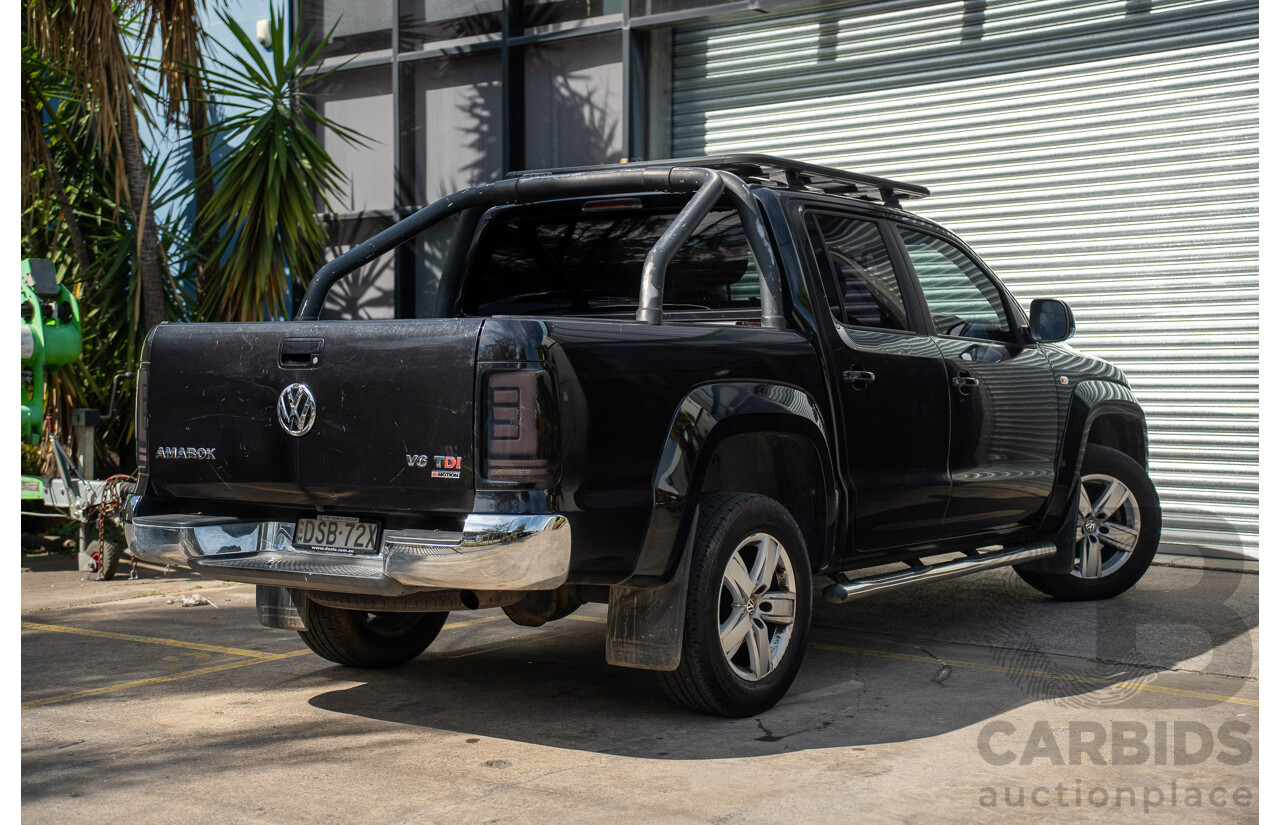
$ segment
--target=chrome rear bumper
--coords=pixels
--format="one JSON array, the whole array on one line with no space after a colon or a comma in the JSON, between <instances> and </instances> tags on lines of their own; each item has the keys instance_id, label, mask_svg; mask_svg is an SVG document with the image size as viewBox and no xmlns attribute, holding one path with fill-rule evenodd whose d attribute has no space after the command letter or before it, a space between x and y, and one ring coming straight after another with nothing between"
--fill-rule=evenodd
<instances>
[{"instance_id":1,"label":"chrome rear bumper","mask_svg":"<svg viewBox=\"0 0 1280 825\"><path fill-rule=\"evenodd\" d=\"M127 517L124 527L130 551L143 560L186 567L223 580L317 590L394 596L425 589L506 590L554 589L566 581L570 557L570 530L566 519L559 515L510 515L470 514L461 532L430 530L385 530L376 555L352 555L296 549L292 542L293 522L261 521L202 515L160 515Z\"/></svg>"}]
</instances>

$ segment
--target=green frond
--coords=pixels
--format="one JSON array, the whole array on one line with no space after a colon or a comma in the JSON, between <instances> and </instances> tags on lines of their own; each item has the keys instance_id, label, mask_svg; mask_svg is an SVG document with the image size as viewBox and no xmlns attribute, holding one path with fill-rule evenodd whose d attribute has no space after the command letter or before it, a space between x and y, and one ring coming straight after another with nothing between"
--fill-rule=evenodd
<instances>
[{"instance_id":1,"label":"green frond","mask_svg":"<svg viewBox=\"0 0 1280 825\"><path fill-rule=\"evenodd\" d=\"M326 234L315 215L317 202L328 209L329 194L347 180L311 131L317 123L347 141L360 141L360 134L333 123L309 108L295 108L292 104L295 89L314 68L320 50L309 40L307 46L274 50L270 61L261 54L253 40L228 14L219 15L248 55L237 55L218 72L209 74L208 87L215 94L235 95L244 102L240 109L208 130L224 140L235 136L240 142L222 157L212 171L216 187L201 219L218 232L205 265L208 281L199 306L199 317L209 320L255 320L286 317L285 299L289 278L304 286L321 261ZM273 10L269 22L273 42L287 44L282 18Z\"/></svg>"}]
</instances>

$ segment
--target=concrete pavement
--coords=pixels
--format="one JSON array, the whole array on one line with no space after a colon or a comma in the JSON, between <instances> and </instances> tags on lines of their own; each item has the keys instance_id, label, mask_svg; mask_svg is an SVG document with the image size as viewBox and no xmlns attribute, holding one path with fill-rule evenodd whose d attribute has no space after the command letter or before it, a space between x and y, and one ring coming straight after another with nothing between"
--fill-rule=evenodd
<instances>
[{"instance_id":1,"label":"concrete pavement","mask_svg":"<svg viewBox=\"0 0 1280 825\"><path fill-rule=\"evenodd\" d=\"M1133 821L1249 821L1258 819L1257 573L1247 570L1157 565L1132 592L1106 603L1060 604L1039 595L1006 569L839 606L818 605L805 666L784 703L755 719L727 720L696 716L667 702L648 673L608 667L603 660L604 606L593 605L541 629L516 627L497 610L455 615L427 654L386 672L339 668L306 651L295 633L258 627L250 586L221 584L190 575L91 583L56 559L24 562L22 643L22 805L27 823L201 822L837 822ZM181 607L179 595L199 591L217 606Z\"/></svg>"}]
</instances>

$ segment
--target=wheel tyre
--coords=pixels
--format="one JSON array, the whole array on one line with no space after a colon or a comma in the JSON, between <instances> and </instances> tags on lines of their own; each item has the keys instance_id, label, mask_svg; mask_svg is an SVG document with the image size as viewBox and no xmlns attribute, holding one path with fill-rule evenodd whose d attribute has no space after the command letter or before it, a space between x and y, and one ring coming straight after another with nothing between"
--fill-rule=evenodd
<instances>
[{"instance_id":1,"label":"wheel tyre","mask_svg":"<svg viewBox=\"0 0 1280 825\"><path fill-rule=\"evenodd\" d=\"M1064 601L1084 601L1111 598L1131 588L1146 572L1158 547L1161 530L1161 509L1155 488L1144 468L1129 456L1112 448L1091 444L1086 447L1081 472L1081 489L1078 493L1079 520L1073 572L1057 574L1014 568L1027 583L1044 593Z\"/></svg>"},{"instance_id":2,"label":"wheel tyre","mask_svg":"<svg viewBox=\"0 0 1280 825\"><path fill-rule=\"evenodd\" d=\"M96 563L96 570L91 578L95 581L106 581L112 579L116 573L122 553L122 546L112 540L94 540L87 545L86 550Z\"/></svg>"},{"instance_id":3,"label":"wheel tyre","mask_svg":"<svg viewBox=\"0 0 1280 825\"><path fill-rule=\"evenodd\" d=\"M308 605L307 620L308 630L298 632L302 640L313 652L330 661L347 666L363 668L381 668L405 663L420 655L438 635L448 616L448 612L430 613L369 612L335 608L313 602Z\"/></svg>"},{"instance_id":4,"label":"wheel tyre","mask_svg":"<svg viewBox=\"0 0 1280 825\"><path fill-rule=\"evenodd\" d=\"M676 671L660 673L661 686L671 699L699 712L730 717L752 716L769 709L783 697L798 673L803 658L812 608L812 579L804 540L793 518L779 503L762 495L721 493L704 496L690 565L681 662ZM771 574L760 562L769 540L776 549L776 563ZM752 590L745 602L737 601L743 591Z\"/></svg>"}]
</instances>

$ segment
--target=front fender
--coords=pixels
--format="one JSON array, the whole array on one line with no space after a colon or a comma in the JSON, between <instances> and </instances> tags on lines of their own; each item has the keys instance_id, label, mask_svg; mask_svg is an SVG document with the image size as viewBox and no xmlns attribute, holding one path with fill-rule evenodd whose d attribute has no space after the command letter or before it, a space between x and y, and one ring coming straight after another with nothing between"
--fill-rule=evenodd
<instances>
[{"instance_id":1,"label":"front fender","mask_svg":"<svg viewBox=\"0 0 1280 825\"><path fill-rule=\"evenodd\" d=\"M810 440L819 455L827 501L827 523L831 524L835 506L835 484L825 426L815 400L802 390L782 384L757 382L726 382L699 386L684 397L674 414L652 484L653 508L633 576L623 584L632 587L653 586L669 578L679 561L680 551L693 527L694 507L709 460L719 443L729 436L745 433L786 433Z\"/></svg>"},{"instance_id":2,"label":"front fender","mask_svg":"<svg viewBox=\"0 0 1280 825\"><path fill-rule=\"evenodd\" d=\"M1145 414L1129 388L1123 384L1099 380L1088 380L1077 383L1070 400L1057 460L1055 482L1046 511L1044 525L1053 531L1059 552L1038 567L1052 572L1069 572L1074 554L1075 524L1074 496L1080 477L1085 446L1089 443L1090 433L1096 421L1103 416L1115 416L1132 423L1141 433L1141 444L1130 445L1132 450L1145 458L1147 449Z\"/></svg>"}]
</instances>

